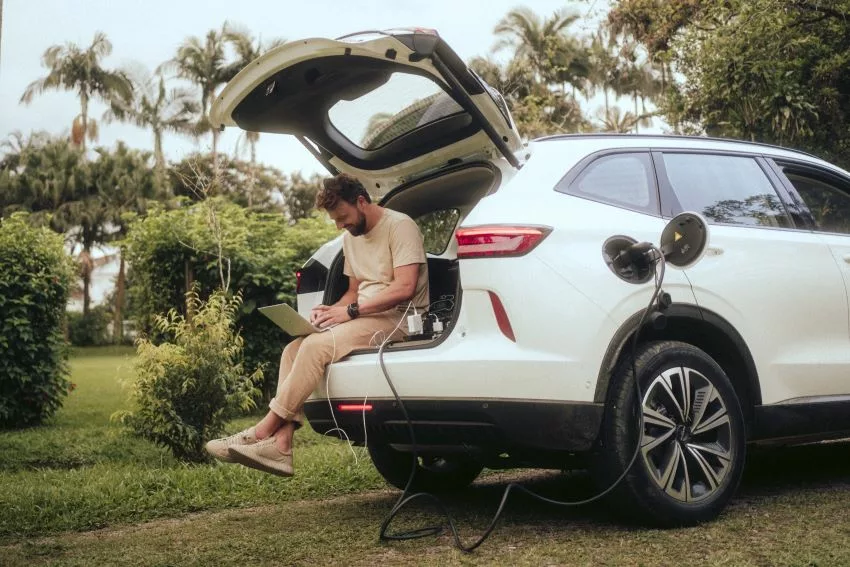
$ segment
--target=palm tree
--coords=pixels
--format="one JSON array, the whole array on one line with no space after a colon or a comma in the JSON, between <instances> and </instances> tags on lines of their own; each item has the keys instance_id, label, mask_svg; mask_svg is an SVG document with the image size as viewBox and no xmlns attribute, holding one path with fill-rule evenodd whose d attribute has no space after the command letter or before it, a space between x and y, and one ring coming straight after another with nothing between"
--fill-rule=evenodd
<instances>
[{"instance_id":1,"label":"palm tree","mask_svg":"<svg viewBox=\"0 0 850 567\"><path fill-rule=\"evenodd\" d=\"M600 127L600 131L606 132L627 133L635 129L637 124L649 119L649 115L637 115L629 111L624 112L617 106L612 106L606 111L600 108L597 112L597 118Z\"/></svg>"},{"instance_id":2,"label":"palm tree","mask_svg":"<svg viewBox=\"0 0 850 567\"><path fill-rule=\"evenodd\" d=\"M166 173L162 144L163 134L167 132L188 135L195 133L194 119L200 109L197 102L192 100L193 95L185 89L178 88L167 90L164 77L160 71L152 76L146 69L139 69L131 76L138 95L132 104L110 109L104 117L107 121L120 120L132 123L142 128L150 128L154 136L154 151L156 175L160 183L164 186Z\"/></svg>"},{"instance_id":3,"label":"palm tree","mask_svg":"<svg viewBox=\"0 0 850 567\"><path fill-rule=\"evenodd\" d=\"M515 57L527 59L541 76L545 76L550 67L549 56L554 47L553 40L564 37L564 32L579 19L579 15L565 10L557 10L548 18L542 19L529 8L521 7L508 12L496 26L494 32L497 36L501 36L495 47L496 50L506 46L515 47Z\"/></svg>"},{"instance_id":4,"label":"palm tree","mask_svg":"<svg viewBox=\"0 0 850 567\"><path fill-rule=\"evenodd\" d=\"M35 96L49 90L75 90L80 98L81 111L72 124L71 137L73 142L81 147L85 157L86 145L86 138L96 141L98 133L97 122L89 116L89 102L94 98L115 106L118 102L127 103L133 98L132 85L124 72L108 70L102 67L101 60L112 53L112 44L102 32L97 32L90 46L84 50L72 43L50 46L42 56L42 63L49 71L48 75L29 83L20 100L21 103L29 104Z\"/></svg>"},{"instance_id":5,"label":"palm tree","mask_svg":"<svg viewBox=\"0 0 850 567\"><path fill-rule=\"evenodd\" d=\"M219 132L211 127L208 115L216 90L231 79L239 71L234 64L227 64L225 51L228 29L226 21L220 29L209 31L203 40L195 36L190 36L179 46L175 57L162 65L160 69L174 69L178 77L191 81L200 88L200 109L202 114L196 126L197 135L212 132L212 150L214 165L217 169L217 153Z\"/></svg>"},{"instance_id":6,"label":"palm tree","mask_svg":"<svg viewBox=\"0 0 850 567\"><path fill-rule=\"evenodd\" d=\"M225 40L232 44L237 54L237 59L231 66L228 73L234 76L253 61L265 53L285 43L284 39L278 38L265 42L258 38L254 38L247 29L236 26L226 26ZM260 134L256 132L246 131L243 136L250 149L250 160L252 172L247 190L249 207L253 204L253 192L255 180L256 158L256 147Z\"/></svg>"}]
</instances>

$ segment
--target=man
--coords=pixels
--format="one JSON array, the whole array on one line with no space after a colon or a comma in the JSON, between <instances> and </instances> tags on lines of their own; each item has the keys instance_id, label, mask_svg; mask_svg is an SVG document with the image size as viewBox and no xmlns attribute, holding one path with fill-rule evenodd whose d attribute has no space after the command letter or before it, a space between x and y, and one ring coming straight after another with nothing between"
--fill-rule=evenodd
<instances>
[{"instance_id":1,"label":"man","mask_svg":"<svg viewBox=\"0 0 850 567\"><path fill-rule=\"evenodd\" d=\"M213 440L206 445L207 451L221 461L234 462L281 476L293 476L292 441L294 432L303 422L302 405L324 377L327 365L339 360L355 349L369 346L374 337L388 338L397 328L406 329L405 311L412 304L421 313L427 309L429 295L427 265L422 236L416 224L407 215L375 205L362 184L353 176L340 174L324 181L316 200L317 207L326 211L338 228L347 230L343 238L344 272L349 278L349 288L339 301L330 306L320 305L311 310L311 322L325 331L294 340L283 351L276 394L269 404L270 410L255 426L229 437Z\"/></svg>"}]
</instances>

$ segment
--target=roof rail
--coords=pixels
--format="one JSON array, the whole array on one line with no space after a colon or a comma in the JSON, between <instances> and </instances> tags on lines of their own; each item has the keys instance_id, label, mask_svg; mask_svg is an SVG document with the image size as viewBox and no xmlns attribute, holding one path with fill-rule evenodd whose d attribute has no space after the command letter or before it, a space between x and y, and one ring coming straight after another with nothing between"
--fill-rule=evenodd
<instances>
[{"instance_id":1,"label":"roof rail","mask_svg":"<svg viewBox=\"0 0 850 567\"><path fill-rule=\"evenodd\" d=\"M610 133L602 132L600 133L579 133L557 134L542 137L532 140L536 142L541 141L549 141L565 139L586 138L641 138L684 139L702 141L709 141L735 143L778 149L795 153L818 159L823 159L818 156L804 151L772 144L727 138L702 136L693 136L669 134L642 134L620 133Z\"/></svg>"}]
</instances>

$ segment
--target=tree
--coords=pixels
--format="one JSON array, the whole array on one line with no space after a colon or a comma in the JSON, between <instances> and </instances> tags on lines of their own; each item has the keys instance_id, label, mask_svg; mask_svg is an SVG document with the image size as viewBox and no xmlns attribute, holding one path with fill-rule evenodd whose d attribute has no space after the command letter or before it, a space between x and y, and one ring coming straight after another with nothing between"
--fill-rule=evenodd
<instances>
[{"instance_id":1,"label":"tree","mask_svg":"<svg viewBox=\"0 0 850 567\"><path fill-rule=\"evenodd\" d=\"M315 198L322 186L322 176L318 174L313 174L309 178L305 178L300 172L294 172L289 177L287 185L284 193L284 201L290 222L294 222L300 219L305 219L310 217L315 208Z\"/></svg>"},{"instance_id":2,"label":"tree","mask_svg":"<svg viewBox=\"0 0 850 567\"><path fill-rule=\"evenodd\" d=\"M661 108L668 121L681 129L692 129L713 134L792 145L819 153L840 164L850 164L850 78L846 72L850 54L850 0L819 2L807 0L714 0L699 2L691 0L618 0L608 19L643 45L651 55L669 60L671 69L680 79L665 95Z\"/></svg>"},{"instance_id":3,"label":"tree","mask_svg":"<svg viewBox=\"0 0 850 567\"><path fill-rule=\"evenodd\" d=\"M509 45L515 49L515 57L529 61L536 72L544 77L551 68L549 57L553 49L558 48L553 42L564 39L563 35L568 28L580 18L576 13L570 13L564 10L555 11L549 18L542 18L525 6L511 10L495 27L494 32L500 38L496 45L496 50Z\"/></svg>"},{"instance_id":4,"label":"tree","mask_svg":"<svg viewBox=\"0 0 850 567\"><path fill-rule=\"evenodd\" d=\"M203 40L191 35L180 45L174 58L164 64L161 68L176 70L177 76L190 81L200 88L200 106L201 116L196 125L196 131L199 135L208 132L212 132L212 153L214 169L218 166L218 146L219 132L211 127L209 119L209 110L217 88L232 79L240 68L237 64L227 63L225 51L228 31L227 22L219 29L209 31Z\"/></svg>"},{"instance_id":5,"label":"tree","mask_svg":"<svg viewBox=\"0 0 850 567\"><path fill-rule=\"evenodd\" d=\"M126 121L142 128L149 128L154 134L154 153L157 175L163 185L165 184L166 167L162 146L162 136L166 132L188 135L195 133L194 120L200 108L187 90L180 88L166 90L165 79L161 72L152 76L147 70L139 69L130 77L138 94L132 104L126 104L110 109L105 116L106 121L119 120Z\"/></svg>"},{"instance_id":6,"label":"tree","mask_svg":"<svg viewBox=\"0 0 850 567\"><path fill-rule=\"evenodd\" d=\"M42 58L42 63L49 71L48 75L31 83L25 90L20 101L28 105L37 96L48 90L75 90L80 99L81 111L72 124L71 137L73 142L81 147L85 157L86 139L96 140L98 135L97 122L89 117L89 103L93 98L111 105L121 102L128 103L133 97L132 85L124 72L106 70L100 61L112 53L112 44L103 33L97 31L90 46L84 50L72 43L51 46L45 52Z\"/></svg>"},{"instance_id":7,"label":"tree","mask_svg":"<svg viewBox=\"0 0 850 567\"><path fill-rule=\"evenodd\" d=\"M150 164L151 153L130 149L120 141L114 151L103 148L97 148L98 159L91 164L91 181L95 194L100 196L108 223L113 229L104 239L110 241L123 240L127 233L129 223L136 215L145 214L148 202L158 197L159 185ZM124 303L125 285L125 255L122 242L119 257L119 271L116 283L116 297L113 318L113 339L119 343L123 337L123 328L122 307Z\"/></svg>"},{"instance_id":8,"label":"tree","mask_svg":"<svg viewBox=\"0 0 850 567\"><path fill-rule=\"evenodd\" d=\"M189 155L169 168L169 185L173 195L186 197L197 202L208 196L222 196L244 207L250 206L254 210L277 211L281 210L280 201L287 186L286 176L279 170L270 166L254 165L239 159L222 156L217 160L210 154L195 153ZM254 182L248 183L253 176Z\"/></svg>"}]
</instances>

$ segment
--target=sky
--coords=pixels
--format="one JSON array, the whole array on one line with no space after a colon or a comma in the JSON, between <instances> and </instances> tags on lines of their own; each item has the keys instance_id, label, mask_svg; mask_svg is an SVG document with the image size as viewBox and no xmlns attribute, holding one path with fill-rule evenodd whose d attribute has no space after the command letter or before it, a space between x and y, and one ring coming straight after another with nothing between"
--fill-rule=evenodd
<instances>
[{"instance_id":1,"label":"sky","mask_svg":"<svg viewBox=\"0 0 850 567\"><path fill-rule=\"evenodd\" d=\"M582 15L597 13L606 0L579 0L572 3L558 0L435 0L414 3L364 0L349 2L326 0L245 0L241 2L217 0L0 0L3 4L0 44L0 140L17 129L26 134L42 129L55 134L67 131L80 110L78 98L71 91L48 91L26 106L18 102L27 85L47 73L40 60L48 46L70 42L87 47L98 30L104 32L113 44L113 54L102 62L106 68L119 68L140 63L151 71L174 55L180 43L189 36L203 37L209 29L220 28L225 21L243 26L264 40L278 38L293 40L314 37L334 37L361 30L416 26L436 29L464 60L490 53L495 42L494 27L510 9L523 5L531 6L538 15L548 15L557 9L570 6ZM279 135L262 135L257 147L258 160L287 172L324 173L321 165L292 137ZM99 145L112 147L119 139L136 148L153 150L153 133L130 125L100 123ZM174 162L195 151L211 149L210 135L198 141L168 133L163 141L166 158ZM229 127L221 138L220 150L233 155L242 131ZM90 115L99 120L106 107L100 103L90 104Z\"/></svg>"}]
</instances>

